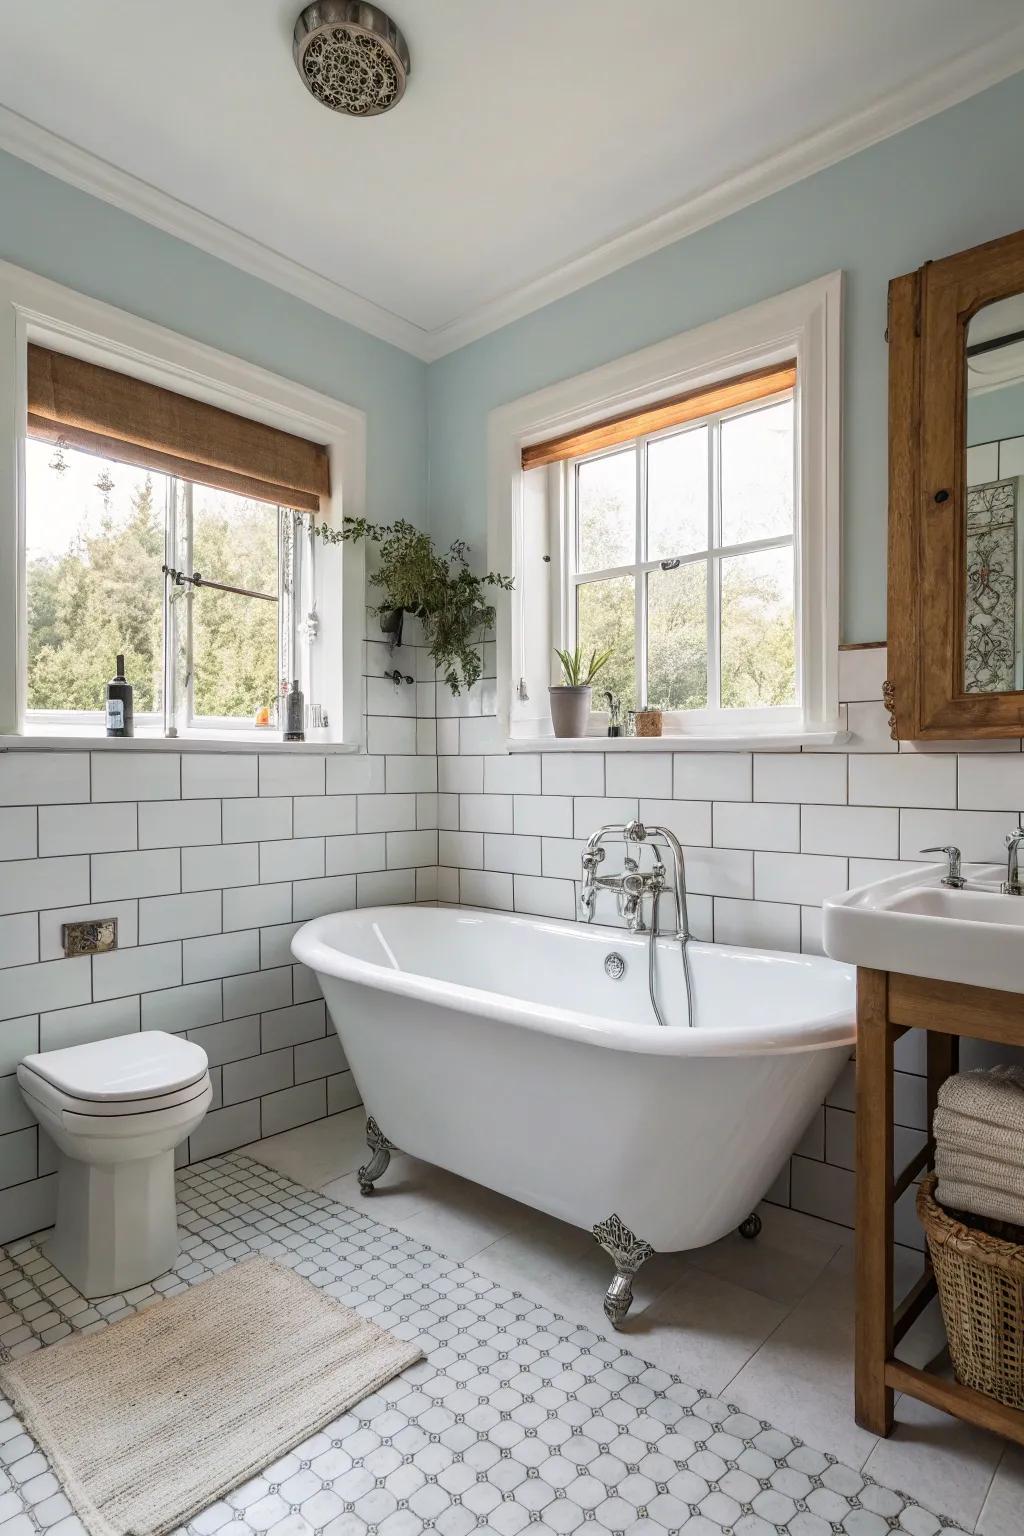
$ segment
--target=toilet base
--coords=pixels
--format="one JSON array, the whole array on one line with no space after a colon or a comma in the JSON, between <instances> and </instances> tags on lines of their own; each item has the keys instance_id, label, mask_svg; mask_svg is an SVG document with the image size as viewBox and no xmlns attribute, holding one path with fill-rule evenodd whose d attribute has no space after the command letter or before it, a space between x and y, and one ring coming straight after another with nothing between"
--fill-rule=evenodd
<instances>
[{"instance_id":1,"label":"toilet base","mask_svg":"<svg viewBox=\"0 0 1024 1536\"><path fill-rule=\"evenodd\" d=\"M88 1164L61 1154L58 1179L57 1217L54 1232L43 1248L48 1258L73 1286L86 1298L98 1298L131 1289L154 1279L172 1267L179 1251L174 1180L174 1150L148 1158L116 1163Z\"/></svg>"}]
</instances>

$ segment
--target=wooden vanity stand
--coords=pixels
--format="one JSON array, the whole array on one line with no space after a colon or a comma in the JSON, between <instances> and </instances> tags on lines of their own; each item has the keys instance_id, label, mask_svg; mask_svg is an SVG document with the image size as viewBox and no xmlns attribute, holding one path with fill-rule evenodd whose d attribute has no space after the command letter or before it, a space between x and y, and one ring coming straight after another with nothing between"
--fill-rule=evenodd
<instances>
[{"instance_id":1,"label":"wooden vanity stand","mask_svg":"<svg viewBox=\"0 0 1024 1536\"><path fill-rule=\"evenodd\" d=\"M930 1133L939 1087L958 1067L959 1037L977 1038L1009 1046L1024 1044L1024 995L863 968L857 972L856 1155L857 1162L855 1408L857 1424L879 1436L888 1436L893 1428L894 1393L901 1392L1024 1445L1024 1413L979 1392L897 1360L894 1349L937 1291L927 1253L922 1275L895 1307L893 1285L894 1206L897 1200L933 1162L934 1146ZM910 1028L927 1033L927 1092L929 1141L900 1174L893 1172L894 1044Z\"/></svg>"}]
</instances>

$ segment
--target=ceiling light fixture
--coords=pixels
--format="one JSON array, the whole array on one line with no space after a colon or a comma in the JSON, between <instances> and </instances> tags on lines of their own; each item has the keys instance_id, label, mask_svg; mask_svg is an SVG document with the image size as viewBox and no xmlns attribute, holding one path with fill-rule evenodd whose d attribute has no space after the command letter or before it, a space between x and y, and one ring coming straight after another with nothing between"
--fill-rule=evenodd
<instances>
[{"instance_id":1,"label":"ceiling light fixture","mask_svg":"<svg viewBox=\"0 0 1024 1536\"><path fill-rule=\"evenodd\" d=\"M392 109L404 95L410 68L410 58L405 38L391 18L377 6L358 0L320 0L305 7L296 21L293 34L293 57L303 82L314 97L332 110L359 117L378 115Z\"/></svg>"}]
</instances>

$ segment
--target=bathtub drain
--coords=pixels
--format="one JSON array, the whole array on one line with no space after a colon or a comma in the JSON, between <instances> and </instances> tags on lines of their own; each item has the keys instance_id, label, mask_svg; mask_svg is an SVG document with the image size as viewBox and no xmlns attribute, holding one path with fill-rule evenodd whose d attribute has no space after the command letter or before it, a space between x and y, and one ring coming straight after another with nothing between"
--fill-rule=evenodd
<instances>
[{"instance_id":1,"label":"bathtub drain","mask_svg":"<svg viewBox=\"0 0 1024 1536\"><path fill-rule=\"evenodd\" d=\"M625 975L626 963L622 955L617 952L611 952L605 957L604 966L607 975L613 980L620 980Z\"/></svg>"}]
</instances>

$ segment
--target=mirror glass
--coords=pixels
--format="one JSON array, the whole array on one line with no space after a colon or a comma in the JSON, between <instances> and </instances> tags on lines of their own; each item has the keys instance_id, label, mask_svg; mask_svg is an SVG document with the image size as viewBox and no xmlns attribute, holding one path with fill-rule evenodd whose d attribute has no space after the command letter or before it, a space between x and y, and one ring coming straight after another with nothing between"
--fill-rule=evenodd
<instances>
[{"instance_id":1,"label":"mirror glass","mask_svg":"<svg viewBox=\"0 0 1024 1536\"><path fill-rule=\"evenodd\" d=\"M1024 293L983 307L969 322L966 343L966 502L964 524L966 589L964 600L964 690L970 694L1024 690Z\"/></svg>"}]
</instances>

